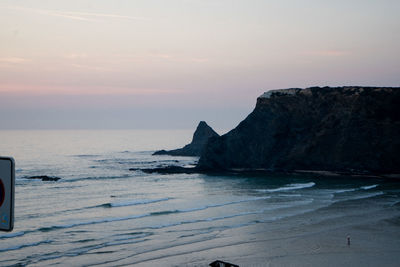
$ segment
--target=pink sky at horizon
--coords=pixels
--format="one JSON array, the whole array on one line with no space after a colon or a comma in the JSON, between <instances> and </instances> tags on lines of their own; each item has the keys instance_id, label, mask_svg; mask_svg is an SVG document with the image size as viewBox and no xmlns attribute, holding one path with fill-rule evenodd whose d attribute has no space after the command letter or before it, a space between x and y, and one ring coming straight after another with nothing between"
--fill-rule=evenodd
<instances>
[{"instance_id":1,"label":"pink sky at horizon","mask_svg":"<svg viewBox=\"0 0 400 267\"><path fill-rule=\"evenodd\" d=\"M191 121L190 116L201 117L202 112L217 124L233 126L240 120L233 114L245 114L254 107L256 97L270 89L296 87L357 85L378 86L400 86L400 37L397 33L400 28L398 16L400 2L392 0L384 1L333 1L315 0L303 1L253 0L249 1L229 0L204 1L199 0L141 1L72 0L46 1L23 0L19 1L3 0L0 7L0 109L7 113L16 112L15 123L0 117L0 128L24 127L29 116L25 114L47 109L50 113L56 107L63 107L65 115L70 107L82 112L101 110L106 106L112 115L121 108L131 108L133 114L139 106L143 113L160 108L171 109L180 108L188 117L185 121ZM47 123L50 129L53 122L41 113L37 117ZM222 108L226 117L215 119L213 115ZM146 125L146 115L138 125ZM85 123L85 127L90 127L90 118ZM229 113L229 109L242 111ZM176 125L186 124L180 121ZM156 115L150 120L157 120Z\"/></svg>"}]
</instances>

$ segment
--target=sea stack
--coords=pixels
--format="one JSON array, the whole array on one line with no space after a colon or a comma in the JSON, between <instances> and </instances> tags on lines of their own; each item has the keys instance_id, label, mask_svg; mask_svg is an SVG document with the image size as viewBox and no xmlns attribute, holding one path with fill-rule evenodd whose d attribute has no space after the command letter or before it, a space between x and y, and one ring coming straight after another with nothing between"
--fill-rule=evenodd
<instances>
[{"instance_id":1,"label":"sea stack","mask_svg":"<svg viewBox=\"0 0 400 267\"><path fill-rule=\"evenodd\" d=\"M387 173L400 173L400 88L382 87L352 87L313 87L304 89L296 88L269 91L260 96L253 112L234 129L219 137L210 139L202 153L197 167L204 170L253 169L262 169L274 171L283 170L318 170Z\"/></svg>"},{"instance_id":2,"label":"sea stack","mask_svg":"<svg viewBox=\"0 0 400 267\"><path fill-rule=\"evenodd\" d=\"M168 151L164 150L157 151L152 155L162 155L183 156L200 156L204 147L210 138L215 137L220 137L205 121L200 121L193 135L192 142L182 148Z\"/></svg>"}]
</instances>

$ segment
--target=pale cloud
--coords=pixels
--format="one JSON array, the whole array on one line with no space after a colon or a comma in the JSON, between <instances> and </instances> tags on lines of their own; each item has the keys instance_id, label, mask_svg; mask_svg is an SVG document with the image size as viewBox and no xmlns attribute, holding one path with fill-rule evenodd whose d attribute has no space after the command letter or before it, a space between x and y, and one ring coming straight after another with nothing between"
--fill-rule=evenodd
<instances>
[{"instance_id":1,"label":"pale cloud","mask_svg":"<svg viewBox=\"0 0 400 267\"><path fill-rule=\"evenodd\" d=\"M309 51L304 53L304 54L309 55L321 56L330 57L335 57L346 56L350 54L350 52L349 51L339 50L318 50L316 51Z\"/></svg>"},{"instance_id":2,"label":"pale cloud","mask_svg":"<svg viewBox=\"0 0 400 267\"><path fill-rule=\"evenodd\" d=\"M0 63L8 63L15 64L24 63L30 61L30 59L18 57L3 57L5 58L0 58Z\"/></svg>"},{"instance_id":3,"label":"pale cloud","mask_svg":"<svg viewBox=\"0 0 400 267\"><path fill-rule=\"evenodd\" d=\"M148 20L148 18L141 17L129 16L113 14L98 13L80 12L62 12L65 14L84 16L90 17L94 17L113 18L122 19L139 20Z\"/></svg>"},{"instance_id":4,"label":"pale cloud","mask_svg":"<svg viewBox=\"0 0 400 267\"><path fill-rule=\"evenodd\" d=\"M211 59L207 58L201 57L190 57L174 55L170 54L157 53L153 53L148 55L150 56L148 57L160 59L173 61L178 62L186 62L203 63L207 62Z\"/></svg>"},{"instance_id":5,"label":"pale cloud","mask_svg":"<svg viewBox=\"0 0 400 267\"><path fill-rule=\"evenodd\" d=\"M202 63L207 62L210 60L207 58L191 58L190 61L198 63Z\"/></svg>"},{"instance_id":6,"label":"pale cloud","mask_svg":"<svg viewBox=\"0 0 400 267\"><path fill-rule=\"evenodd\" d=\"M85 86L85 91L81 87L71 86L64 86L41 84L0 84L0 94L15 95L134 95L160 95L183 94L186 92L180 89L166 88L159 89L155 88L138 88L134 87L102 86Z\"/></svg>"},{"instance_id":7,"label":"pale cloud","mask_svg":"<svg viewBox=\"0 0 400 267\"><path fill-rule=\"evenodd\" d=\"M98 66L94 66L79 64L71 64L70 66L74 67L74 68L87 70L91 71L108 72L114 72L117 71L109 68L106 68Z\"/></svg>"},{"instance_id":8,"label":"pale cloud","mask_svg":"<svg viewBox=\"0 0 400 267\"><path fill-rule=\"evenodd\" d=\"M5 7L1 7L7 9L23 11L27 12L31 12L44 15L60 17L66 18L74 20L87 21L94 21L93 19L87 18L83 16L74 15L67 12L53 10L41 9L24 7L12 6L9 6Z\"/></svg>"},{"instance_id":9,"label":"pale cloud","mask_svg":"<svg viewBox=\"0 0 400 267\"><path fill-rule=\"evenodd\" d=\"M169 59L174 59L175 57L175 56L170 54L156 53L153 53L149 54L149 56L154 58Z\"/></svg>"},{"instance_id":10,"label":"pale cloud","mask_svg":"<svg viewBox=\"0 0 400 267\"><path fill-rule=\"evenodd\" d=\"M83 17L82 17L71 15L66 14L62 12L51 11L41 10L37 10L38 13L44 14L52 16L61 17L70 19L74 20L87 21L95 21L95 20Z\"/></svg>"},{"instance_id":11,"label":"pale cloud","mask_svg":"<svg viewBox=\"0 0 400 267\"><path fill-rule=\"evenodd\" d=\"M111 59L117 62L148 62L152 60L157 61L183 62L194 63L206 63L212 61L208 57L183 55L167 53L157 52L151 52L153 53L137 54L113 54Z\"/></svg>"},{"instance_id":12,"label":"pale cloud","mask_svg":"<svg viewBox=\"0 0 400 267\"><path fill-rule=\"evenodd\" d=\"M88 58L88 55L84 53L69 53L71 54L67 54L63 57L70 59L79 59Z\"/></svg>"},{"instance_id":13,"label":"pale cloud","mask_svg":"<svg viewBox=\"0 0 400 267\"><path fill-rule=\"evenodd\" d=\"M96 21L99 19L104 19L108 18L117 19L142 20L148 20L147 18L141 17L128 16L115 14L84 12L62 11L57 10L53 10L33 8L14 6L5 6L0 8L7 9L19 10L23 11L32 12L45 15L52 16L60 17L74 20L85 21Z\"/></svg>"}]
</instances>

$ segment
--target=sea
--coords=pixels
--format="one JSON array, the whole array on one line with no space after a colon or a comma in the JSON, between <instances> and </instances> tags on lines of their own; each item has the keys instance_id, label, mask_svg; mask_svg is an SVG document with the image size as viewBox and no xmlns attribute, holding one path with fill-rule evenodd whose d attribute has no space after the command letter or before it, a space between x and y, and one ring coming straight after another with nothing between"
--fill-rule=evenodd
<instances>
[{"instance_id":1,"label":"sea","mask_svg":"<svg viewBox=\"0 0 400 267\"><path fill-rule=\"evenodd\" d=\"M367 220L372 220L376 223L398 222L400 217L400 186L397 181L388 179L357 177L322 177L310 174L294 175L273 174L257 175L154 174L143 173L140 169L174 165L190 167L198 162L198 157L152 156L154 150L179 148L191 141L193 130L2 130L0 134L0 156L14 156L16 168L15 219L13 232L0 232L0 266L205 266L217 259L228 261L255 257L268 259L268 252L263 247L269 239L277 240L296 235L304 235L317 230L321 232L338 226L359 224ZM59 181L46 181L27 179L39 175L61 177ZM346 238L343 232L343 245Z\"/></svg>"}]
</instances>

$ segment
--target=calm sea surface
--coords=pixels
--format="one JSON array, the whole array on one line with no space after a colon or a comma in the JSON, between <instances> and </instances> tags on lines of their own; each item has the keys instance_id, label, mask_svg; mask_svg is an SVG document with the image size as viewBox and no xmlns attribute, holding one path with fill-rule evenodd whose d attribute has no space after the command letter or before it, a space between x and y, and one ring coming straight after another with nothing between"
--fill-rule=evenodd
<instances>
[{"instance_id":1,"label":"calm sea surface","mask_svg":"<svg viewBox=\"0 0 400 267\"><path fill-rule=\"evenodd\" d=\"M384 221L399 217L400 186L393 182L376 179L317 178L310 176L281 177L276 175L251 177L239 176L211 176L196 174L163 175L155 174L146 174L140 171L129 171L129 168L146 168L170 165L188 166L196 164L198 158L191 157L151 156L153 150L178 148L190 142L193 130L159 131L131 130L111 131L55 131L42 131L0 131L0 156L14 156L16 163L16 198L14 231L10 233L0 233L0 265L65 266L98 265L113 266L139 264L150 266L157 263L167 266L174 264L205 265L216 259L207 256L197 257L198 253L202 254L217 247L226 252L241 243L256 245L270 233L285 233L301 226L325 225L329 228L337 222L352 223L345 220L350 216L373 216L378 212ZM44 182L24 178L32 175L44 175L62 177L58 182ZM240 253L251 256L253 252L241 249Z\"/></svg>"}]
</instances>

